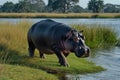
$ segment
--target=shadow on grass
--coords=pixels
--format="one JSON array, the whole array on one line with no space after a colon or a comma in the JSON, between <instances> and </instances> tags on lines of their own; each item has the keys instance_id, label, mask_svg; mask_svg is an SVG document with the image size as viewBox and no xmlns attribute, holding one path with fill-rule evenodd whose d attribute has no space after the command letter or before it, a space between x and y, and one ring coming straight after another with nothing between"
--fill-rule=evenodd
<instances>
[{"instance_id":1,"label":"shadow on grass","mask_svg":"<svg viewBox=\"0 0 120 80\"><path fill-rule=\"evenodd\" d=\"M59 66L58 64L56 60L56 62L54 61L47 61L42 59L38 59L38 57L32 58L32 60L29 56L25 55L25 52L23 56L23 53L21 53L18 51L9 49L5 44L0 44L0 63L4 63L8 64L17 65L25 66L37 69L41 69L49 73L55 74L61 71L59 71L59 70L51 68L47 66L43 66L45 65L43 64L56 67L60 67ZM39 63L41 64L38 64Z\"/></svg>"},{"instance_id":2,"label":"shadow on grass","mask_svg":"<svg viewBox=\"0 0 120 80\"><path fill-rule=\"evenodd\" d=\"M10 62L15 63L16 63L21 60L22 56L19 56L19 54L17 54L18 52L19 51L11 50L4 44L0 44L0 62L3 63L12 63Z\"/></svg>"}]
</instances>

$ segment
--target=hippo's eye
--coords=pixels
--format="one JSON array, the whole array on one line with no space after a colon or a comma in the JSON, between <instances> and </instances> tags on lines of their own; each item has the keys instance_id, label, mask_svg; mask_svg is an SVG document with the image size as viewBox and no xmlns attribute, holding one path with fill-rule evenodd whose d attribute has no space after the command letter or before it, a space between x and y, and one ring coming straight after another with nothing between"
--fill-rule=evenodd
<instances>
[{"instance_id":1,"label":"hippo's eye","mask_svg":"<svg viewBox=\"0 0 120 80\"><path fill-rule=\"evenodd\" d=\"M84 40L85 40L85 36L79 36Z\"/></svg>"},{"instance_id":2,"label":"hippo's eye","mask_svg":"<svg viewBox=\"0 0 120 80\"><path fill-rule=\"evenodd\" d=\"M73 40L76 42L80 41L79 40L79 38L77 37L73 37Z\"/></svg>"}]
</instances>

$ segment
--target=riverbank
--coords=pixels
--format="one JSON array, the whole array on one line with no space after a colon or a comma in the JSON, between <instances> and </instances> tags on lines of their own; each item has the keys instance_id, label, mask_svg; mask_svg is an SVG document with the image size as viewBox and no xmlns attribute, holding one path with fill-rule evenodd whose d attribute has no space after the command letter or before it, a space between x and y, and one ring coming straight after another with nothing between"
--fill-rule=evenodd
<instances>
[{"instance_id":1,"label":"riverbank","mask_svg":"<svg viewBox=\"0 0 120 80\"><path fill-rule=\"evenodd\" d=\"M75 55L71 53L68 57L67 59L70 65L70 67L68 68L59 66L59 64L56 56L54 55L47 55L47 58L45 59L40 59L38 55L38 51L37 50L34 58L29 58L28 55L28 50L27 41L26 37L29 27L33 24L29 22L21 22L14 24L4 22L6 23L0 23L0 37L1 35L0 42L0 63L16 65L25 66L29 68L39 69L44 71L48 73L59 74L60 76L62 72L63 75L62 76L66 74L67 73L78 74L93 73L105 70L105 69L99 66L97 66L93 63L88 61L85 59L75 57ZM99 48L102 47L106 42L106 45L112 45L114 46L117 40L116 39L116 35L114 31L108 28L102 27L101 27L94 25L94 27L88 27L81 25L73 25L71 26L75 28L78 30L84 30L84 33L86 37L86 44L88 44L92 50L93 49ZM45 80L48 78L44 79ZM8 74L7 76L9 76ZM98 40L99 39L101 40ZM29 75L29 72L28 73Z\"/></svg>"},{"instance_id":2,"label":"riverbank","mask_svg":"<svg viewBox=\"0 0 120 80\"><path fill-rule=\"evenodd\" d=\"M59 80L57 76L50 74L46 73L46 72L39 69L36 69L24 66L15 65L1 64L0 65L0 80Z\"/></svg>"},{"instance_id":3,"label":"riverbank","mask_svg":"<svg viewBox=\"0 0 120 80\"><path fill-rule=\"evenodd\" d=\"M120 18L120 13L0 13L0 18Z\"/></svg>"}]
</instances>

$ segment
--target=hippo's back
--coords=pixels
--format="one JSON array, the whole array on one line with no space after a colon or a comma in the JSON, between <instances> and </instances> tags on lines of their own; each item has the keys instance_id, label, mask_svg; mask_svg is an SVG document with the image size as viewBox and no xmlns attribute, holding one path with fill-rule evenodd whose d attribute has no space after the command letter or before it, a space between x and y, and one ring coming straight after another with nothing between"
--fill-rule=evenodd
<instances>
[{"instance_id":1,"label":"hippo's back","mask_svg":"<svg viewBox=\"0 0 120 80\"><path fill-rule=\"evenodd\" d=\"M56 22L52 20L47 19L49 20L44 20L37 23L33 25L30 29L28 33L28 41L30 39L34 44L36 48L40 49L41 48L51 48L52 45L58 45L59 46L60 41L63 40L63 39L67 33L72 29L66 25L65 25L61 23Z\"/></svg>"}]
</instances>

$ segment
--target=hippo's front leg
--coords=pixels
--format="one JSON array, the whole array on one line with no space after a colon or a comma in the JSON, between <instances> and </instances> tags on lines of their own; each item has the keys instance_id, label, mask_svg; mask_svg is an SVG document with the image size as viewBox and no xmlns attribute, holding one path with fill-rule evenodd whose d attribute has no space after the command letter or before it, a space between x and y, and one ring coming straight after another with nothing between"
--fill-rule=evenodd
<instances>
[{"instance_id":1,"label":"hippo's front leg","mask_svg":"<svg viewBox=\"0 0 120 80\"><path fill-rule=\"evenodd\" d=\"M54 51L57 56L59 60L60 65L64 66L69 67L69 65L64 55L59 49L59 48L56 47L55 46Z\"/></svg>"}]
</instances>

